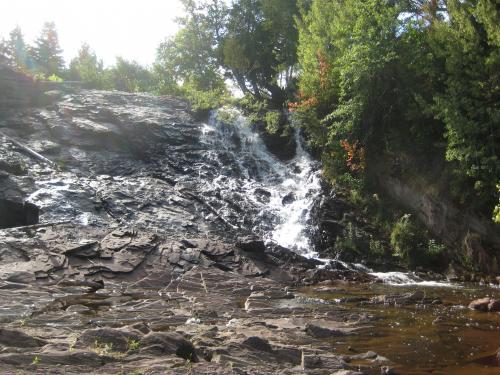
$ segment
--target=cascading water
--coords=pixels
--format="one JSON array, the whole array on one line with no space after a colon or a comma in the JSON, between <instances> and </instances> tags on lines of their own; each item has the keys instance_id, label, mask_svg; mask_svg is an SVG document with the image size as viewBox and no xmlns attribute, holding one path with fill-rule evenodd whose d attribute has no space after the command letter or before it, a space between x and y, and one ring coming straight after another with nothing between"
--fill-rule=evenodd
<instances>
[{"instance_id":1,"label":"cascading water","mask_svg":"<svg viewBox=\"0 0 500 375\"><path fill-rule=\"evenodd\" d=\"M296 154L291 160L284 162L276 158L267 148L258 133L252 130L248 120L238 110L225 108L218 112L213 112L208 123L203 124L201 142L205 144L207 152L205 159L194 166L202 183L198 188L201 194L225 221L236 227L248 229L265 239L291 249L304 256L318 258L309 236L312 229L309 223L312 206L321 193L320 178L320 166L302 147L299 132L295 130L296 144ZM446 282L425 281L410 273L396 272L376 272L360 264L350 264L338 259L320 259L327 264L336 262L350 270L369 273L385 283L393 285L453 286Z\"/></svg>"},{"instance_id":2,"label":"cascading water","mask_svg":"<svg viewBox=\"0 0 500 375\"><path fill-rule=\"evenodd\" d=\"M297 130L295 134L297 147L295 157L287 162L280 161L269 152L259 135L252 130L248 120L234 109L224 109L226 116L229 112L230 121L219 121L217 112L213 113L208 123L203 125L201 141L213 145L205 160L197 165L200 177L210 177L210 171L216 167L218 175L203 179L205 183L200 189L202 194L218 209L218 213L227 221L239 227L245 227L260 235L267 241L273 241L308 257L316 256L308 235L310 211L315 200L320 193L319 166L302 147Z\"/></svg>"}]
</instances>

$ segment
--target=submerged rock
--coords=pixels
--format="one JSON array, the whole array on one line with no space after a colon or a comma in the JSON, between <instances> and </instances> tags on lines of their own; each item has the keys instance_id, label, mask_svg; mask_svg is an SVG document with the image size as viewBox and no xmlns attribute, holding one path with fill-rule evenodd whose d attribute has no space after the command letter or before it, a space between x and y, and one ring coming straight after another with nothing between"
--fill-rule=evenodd
<instances>
[{"instance_id":1,"label":"submerged rock","mask_svg":"<svg viewBox=\"0 0 500 375\"><path fill-rule=\"evenodd\" d=\"M296 199L295 194L293 192L289 192L289 193L285 195L282 199L282 203L283 205L287 205L293 203Z\"/></svg>"}]
</instances>

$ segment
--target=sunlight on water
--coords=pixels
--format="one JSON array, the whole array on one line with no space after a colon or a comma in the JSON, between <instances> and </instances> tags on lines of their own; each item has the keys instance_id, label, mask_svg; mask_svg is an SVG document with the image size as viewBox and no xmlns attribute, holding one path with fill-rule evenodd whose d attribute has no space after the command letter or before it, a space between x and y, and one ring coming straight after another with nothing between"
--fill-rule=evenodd
<instances>
[{"instance_id":1,"label":"sunlight on water","mask_svg":"<svg viewBox=\"0 0 500 375\"><path fill-rule=\"evenodd\" d=\"M415 275L409 273L397 272L370 272L370 275L374 276L381 280L385 283L391 285L408 286L412 285L416 285L434 287L445 287L460 288L460 285L445 282L435 281L426 281L421 279Z\"/></svg>"},{"instance_id":2,"label":"sunlight on water","mask_svg":"<svg viewBox=\"0 0 500 375\"><path fill-rule=\"evenodd\" d=\"M203 142L215 144L215 150L207 155L207 160L214 160L221 164L220 159L229 158L232 162L229 168L222 166L220 175L207 183L202 192L209 193L218 192L224 198L232 196L236 193L241 194L245 208L256 209L256 220L253 224L253 229L267 241L272 241L306 256L315 256L307 232L312 207L321 190L318 165L302 147L298 131L295 136L297 145L296 154L294 158L286 162L279 160L269 152L259 135L252 130L248 120L235 109L223 109L231 119L230 124L217 120L217 113L213 113L208 124L203 124L201 128ZM228 221L239 220L239 214L232 217L229 209L225 208L220 211ZM200 165L200 174L203 174L204 165ZM259 196L259 192L265 196L264 200Z\"/></svg>"}]
</instances>

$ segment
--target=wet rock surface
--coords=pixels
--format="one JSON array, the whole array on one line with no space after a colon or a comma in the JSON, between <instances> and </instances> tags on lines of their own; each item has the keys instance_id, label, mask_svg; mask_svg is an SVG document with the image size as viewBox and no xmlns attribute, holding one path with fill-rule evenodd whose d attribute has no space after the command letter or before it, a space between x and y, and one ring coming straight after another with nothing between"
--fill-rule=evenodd
<instances>
[{"instance_id":1,"label":"wet rock surface","mask_svg":"<svg viewBox=\"0 0 500 375\"><path fill-rule=\"evenodd\" d=\"M0 367L6 371L65 373L87 373L90 367L95 373L115 373L124 369L134 369L154 373L170 374L185 373L188 368L193 373L315 373L319 370L351 369L348 357L332 354L325 346L332 337L355 334L355 329L363 326L346 312L332 313L330 304L313 303L292 292L289 287L300 283L305 274L315 267L315 263L296 255L280 258L274 256L275 252L254 240L237 244L204 238L175 239L115 225L107 227L77 226L70 223L37 228L3 229L0 242L4 262L0 270L0 306L3 327L0 332Z\"/></svg>"}]
</instances>

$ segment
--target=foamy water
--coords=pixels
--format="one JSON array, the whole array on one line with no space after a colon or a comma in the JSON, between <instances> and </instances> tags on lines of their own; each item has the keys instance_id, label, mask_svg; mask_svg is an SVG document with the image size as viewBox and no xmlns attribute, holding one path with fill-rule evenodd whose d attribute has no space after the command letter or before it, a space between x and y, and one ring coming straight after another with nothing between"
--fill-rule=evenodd
<instances>
[{"instance_id":1,"label":"foamy water","mask_svg":"<svg viewBox=\"0 0 500 375\"><path fill-rule=\"evenodd\" d=\"M318 165L302 147L297 130L295 135L297 147L295 157L284 163L269 152L259 135L253 131L247 119L235 109L224 109L230 112L232 120L230 124L220 123L215 112L208 123L202 125L202 141L213 143L220 148L211 153L206 158L220 158L221 149L230 155L233 164L234 174L221 171L220 175L207 183L203 190L207 192L220 191L226 194L233 192L241 193L246 201L256 209L255 230L264 224L268 226L262 238L293 250L307 257L317 257L307 234L307 228L311 209L321 190ZM258 195L259 190L269 196L264 203ZM283 202L283 198L290 194L294 196L290 203ZM200 175L205 166L200 165ZM226 220L231 220L230 213ZM235 137L239 140L235 143Z\"/></svg>"}]
</instances>

